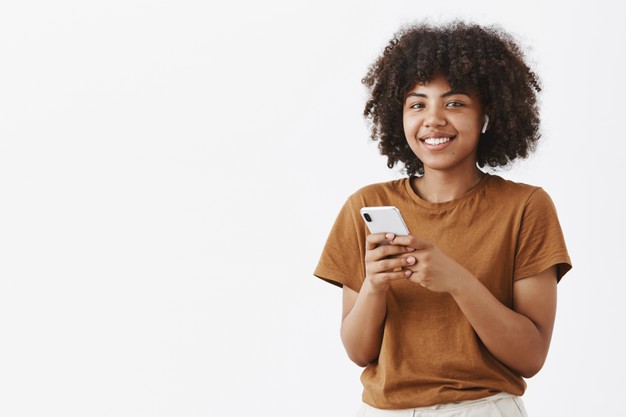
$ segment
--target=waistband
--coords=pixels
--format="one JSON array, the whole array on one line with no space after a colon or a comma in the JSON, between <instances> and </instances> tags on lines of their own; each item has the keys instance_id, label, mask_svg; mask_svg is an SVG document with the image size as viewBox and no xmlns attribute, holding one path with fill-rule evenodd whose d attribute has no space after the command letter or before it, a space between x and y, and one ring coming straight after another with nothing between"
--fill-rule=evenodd
<instances>
[{"instance_id":1,"label":"waistband","mask_svg":"<svg viewBox=\"0 0 626 417\"><path fill-rule=\"evenodd\" d=\"M420 412L429 411L434 414L438 411L447 412L491 402L497 401L501 399L510 398L516 398L517 396L505 392L501 392L492 396L486 397L480 399L440 404L429 406L406 409L395 410L389 409L383 410L372 407L366 404L362 404L367 410L367 416L378 417L376 416L385 417L410 417L415 415Z\"/></svg>"}]
</instances>

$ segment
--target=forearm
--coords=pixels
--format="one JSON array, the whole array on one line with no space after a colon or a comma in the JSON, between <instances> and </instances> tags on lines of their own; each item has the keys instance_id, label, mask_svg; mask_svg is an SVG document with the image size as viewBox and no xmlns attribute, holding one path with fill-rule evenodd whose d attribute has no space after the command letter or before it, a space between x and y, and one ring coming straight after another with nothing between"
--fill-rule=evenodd
<instances>
[{"instance_id":1,"label":"forearm","mask_svg":"<svg viewBox=\"0 0 626 417\"><path fill-rule=\"evenodd\" d=\"M525 377L531 377L541 369L546 358L549 345L550 335L543 334L541 330L527 317L505 306L475 277L469 276L459 288L451 294L485 346L493 356L509 367L515 370Z\"/></svg>"},{"instance_id":2,"label":"forearm","mask_svg":"<svg viewBox=\"0 0 626 417\"><path fill-rule=\"evenodd\" d=\"M378 357L380 350L382 341L384 324L386 313L386 291L375 290L366 279L350 312L346 315L342 321L341 330L341 338L345 349L351 360L360 366L365 366Z\"/></svg>"}]
</instances>

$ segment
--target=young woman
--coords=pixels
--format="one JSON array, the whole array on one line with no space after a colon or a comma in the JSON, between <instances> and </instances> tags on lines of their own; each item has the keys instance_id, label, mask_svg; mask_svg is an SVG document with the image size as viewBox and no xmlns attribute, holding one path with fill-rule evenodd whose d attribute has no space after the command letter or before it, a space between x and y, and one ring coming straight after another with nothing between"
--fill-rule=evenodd
<instances>
[{"instance_id":1,"label":"young woman","mask_svg":"<svg viewBox=\"0 0 626 417\"><path fill-rule=\"evenodd\" d=\"M364 112L371 124L372 136L391 167L403 163L408 178L366 186L350 196L337 217L314 275L344 288L341 338L349 358L364 369L361 380L364 386L362 416L416 416L436 412L440 416L526 416L520 397L525 391L525 380L540 371L548 352L555 318L557 282L572 267L555 210L550 197L539 187L511 182L483 171L484 166L499 167L527 156L540 136L536 94L540 89L538 78L525 63L521 52L511 37L499 29L457 22L441 26L422 24L403 29L394 37L363 80L371 93ZM412 235L370 234L358 211L365 206L396 206L402 214Z\"/></svg>"}]
</instances>

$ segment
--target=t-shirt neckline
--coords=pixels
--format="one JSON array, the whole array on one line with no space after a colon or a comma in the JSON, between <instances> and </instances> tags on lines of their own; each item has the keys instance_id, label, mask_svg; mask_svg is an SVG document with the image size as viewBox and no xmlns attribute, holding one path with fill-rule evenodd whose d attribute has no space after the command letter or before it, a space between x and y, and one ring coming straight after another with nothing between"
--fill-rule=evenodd
<instances>
[{"instance_id":1,"label":"t-shirt neckline","mask_svg":"<svg viewBox=\"0 0 626 417\"><path fill-rule=\"evenodd\" d=\"M438 203L426 201L419 196L411 186L411 180L415 177L409 177L404 179L405 183L405 190L410 198L419 205L427 209L435 210L446 209L455 206L461 202L466 200L472 197L484 187L492 177L489 173L485 173L475 185L460 196L450 201Z\"/></svg>"}]
</instances>

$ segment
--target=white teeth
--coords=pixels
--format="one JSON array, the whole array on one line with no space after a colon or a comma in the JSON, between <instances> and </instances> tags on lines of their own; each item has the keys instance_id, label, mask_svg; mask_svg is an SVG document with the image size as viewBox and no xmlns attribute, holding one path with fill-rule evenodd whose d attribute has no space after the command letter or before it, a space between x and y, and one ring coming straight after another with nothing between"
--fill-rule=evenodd
<instances>
[{"instance_id":1,"label":"white teeth","mask_svg":"<svg viewBox=\"0 0 626 417\"><path fill-rule=\"evenodd\" d=\"M449 137L446 137L442 138L433 138L425 139L424 142L429 145L439 145L447 142L451 140L450 139Z\"/></svg>"}]
</instances>

